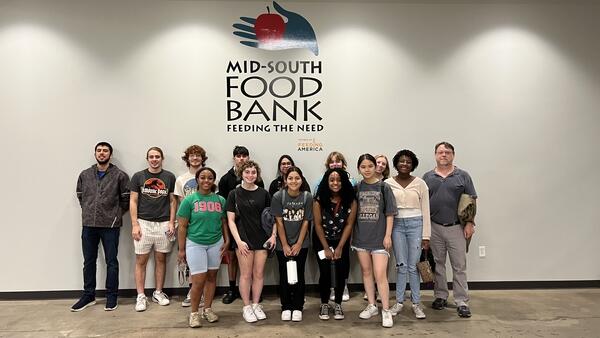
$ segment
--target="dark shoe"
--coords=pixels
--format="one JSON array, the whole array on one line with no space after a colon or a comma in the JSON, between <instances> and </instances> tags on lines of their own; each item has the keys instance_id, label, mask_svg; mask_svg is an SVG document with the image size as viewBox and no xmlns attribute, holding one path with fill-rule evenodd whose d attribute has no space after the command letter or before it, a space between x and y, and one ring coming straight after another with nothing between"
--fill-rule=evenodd
<instances>
[{"instance_id":1,"label":"dark shoe","mask_svg":"<svg viewBox=\"0 0 600 338\"><path fill-rule=\"evenodd\" d=\"M96 304L95 298L90 296L84 295L71 307L71 311L74 312L78 312L83 310L88 307Z\"/></svg>"},{"instance_id":2,"label":"dark shoe","mask_svg":"<svg viewBox=\"0 0 600 338\"><path fill-rule=\"evenodd\" d=\"M464 305L462 305L457 308L458 317L467 318L471 317L471 312L468 306Z\"/></svg>"},{"instance_id":3,"label":"dark shoe","mask_svg":"<svg viewBox=\"0 0 600 338\"><path fill-rule=\"evenodd\" d=\"M105 311L111 311L116 310L118 306L117 297L108 297L104 308Z\"/></svg>"},{"instance_id":4,"label":"dark shoe","mask_svg":"<svg viewBox=\"0 0 600 338\"><path fill-rule=\"evenodd\" d=\"M437 298L433 301L432 306L432 308L438 310L442 310L447 307L447 302L445 299Z\"/></svg>"},{"instance_id":5,"label":"dark shoe","mask_svg":"<svg viewBox=\"0 0 600 338\"><path fill-rule=\"evenodd\" d=\"M228 290L225 294L222 300L223 303L226 304L230 304L236 299L239 297L239 294L236 292L232 290Z\"/></svg>"}]
</instances>

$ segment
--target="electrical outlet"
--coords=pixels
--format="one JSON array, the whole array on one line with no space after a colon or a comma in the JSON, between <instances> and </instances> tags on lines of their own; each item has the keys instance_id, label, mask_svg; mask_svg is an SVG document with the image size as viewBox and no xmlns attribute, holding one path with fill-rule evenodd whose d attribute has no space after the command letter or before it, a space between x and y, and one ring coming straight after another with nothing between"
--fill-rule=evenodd
<instances>
[{"instance_id":1,"label":"electrical outlet","mask_svg":"<svg viewBox=\"0 0 600 338\"><path fill-rule=\"evenodd\" d=\"M482 258L486 256L486 247L484 246L479 246L479 258L480 256Z\"/></svg>"}]
</instances>

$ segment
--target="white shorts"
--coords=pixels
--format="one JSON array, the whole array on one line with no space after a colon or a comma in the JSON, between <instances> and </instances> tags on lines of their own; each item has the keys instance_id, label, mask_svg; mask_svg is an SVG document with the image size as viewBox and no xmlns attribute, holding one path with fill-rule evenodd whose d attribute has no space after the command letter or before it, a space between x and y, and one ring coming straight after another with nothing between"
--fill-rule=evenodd
<instances>
[{"instance_id":1,"label":"white shorts","mask_svg":"<svg viewBox=\"0 0 600 338\"><path fill-rule=\"evenodd\" d=\"M138 241L134 240L135 254L149 254L153 246L156 252L167 253L171 251L173 243L170 241L165 233L169 230L168 221L162 222L155 222L138 219L141 229L141 239Z\"/></svg>"},{"instance_id":2,"label":"white shorts","mask_svg":"<svg viewBox=\"0 0 600 338\"><path fill-rule=\"evenodd\" d=\"M373 250L371 249L366 249L353 246L351 246L351 249L356 252L367 252L371 254L372 255L377 254L381 254L389 256L388 257L389 259L390 255L390 254L387 250L383 249L377 249Z\"/></svg>"}]
</instances>

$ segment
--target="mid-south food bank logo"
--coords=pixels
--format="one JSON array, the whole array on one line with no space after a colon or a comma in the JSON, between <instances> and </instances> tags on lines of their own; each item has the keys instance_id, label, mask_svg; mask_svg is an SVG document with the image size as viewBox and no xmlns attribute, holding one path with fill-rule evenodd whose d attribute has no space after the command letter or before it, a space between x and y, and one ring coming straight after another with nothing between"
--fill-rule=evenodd
<instances>
[{"instance_id":1,"label":"mid-south food bank logo","mask_svg":"<svg viewBox=\"0 0 600 338\"><path fill-rule=\"evenodd\" d=\"M277 13L271 13L267 5L267 13L260 14L257 18L247 17L239 17L244 23L236 23L232 25L236 29L233 34L245 39L239 42L246 46L267 50L278 50L302 48L308 49L313 52L315 56L319 54L319 50L314 30L310 23L300 14L285 9L273 0L273 6Z\"/></svg>"}]
</instances>

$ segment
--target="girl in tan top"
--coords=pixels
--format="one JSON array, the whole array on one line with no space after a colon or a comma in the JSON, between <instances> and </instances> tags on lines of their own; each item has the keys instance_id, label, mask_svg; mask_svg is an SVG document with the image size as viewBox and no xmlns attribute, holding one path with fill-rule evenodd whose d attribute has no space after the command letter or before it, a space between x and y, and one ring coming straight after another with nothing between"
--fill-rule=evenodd
<instances>
[{"instance_id":1,"label":"girl in tan top","mask_svg":"<svg viewBox=\"0 0 600 338\"><path fill-rule=\"evenodd\" d=\"M421 255L422 248L428 250L431 230L428 187L422 179L411 174L418 165L418 158L411 150L401 150L393 157L393 166L398 171L397 175L384 181L391 186L397 204L398 212L395 218L392 233L392 240L396 262L397 273L396 292L397 303L390 310L394 316L402 310L407 276L410 284L412 305L412 310L418 320L426 317L420 304L420 276L417 270L416 265Z\"/></svg>"}]
</instances>

